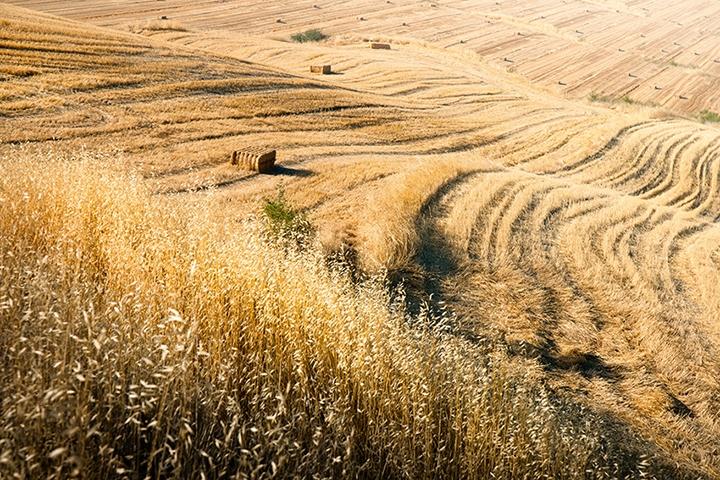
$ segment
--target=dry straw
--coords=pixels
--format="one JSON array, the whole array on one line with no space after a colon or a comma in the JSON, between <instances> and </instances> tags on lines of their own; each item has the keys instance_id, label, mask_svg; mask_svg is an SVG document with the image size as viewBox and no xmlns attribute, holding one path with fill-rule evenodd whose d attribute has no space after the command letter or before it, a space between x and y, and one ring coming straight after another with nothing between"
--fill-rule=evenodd
<instances>
[{"instance_id":1,"label":"dry straw","mask_svg":"<svg viewBox=\"0 0 720 480\"><path fill-rule=\"evenodd\" d=\"M430 328L422 317L409 322L378 280L353 285L341 271L329 270L320 254L277 249L255 226L222 225L209 221L208 204L182 205L154 200L136 180L106 172L93 161L49 158L29 161L4 160L0 188L0 345L1 359L0 477L86 478L331 477L439 478L577 478L591 471L594 478L640 475L652 462L627 464L620 460L638 454L630 441L618 451L599 436L607 428L533 381L533 369L511 369L499 352Z\"/></svg>"}]
</instances>

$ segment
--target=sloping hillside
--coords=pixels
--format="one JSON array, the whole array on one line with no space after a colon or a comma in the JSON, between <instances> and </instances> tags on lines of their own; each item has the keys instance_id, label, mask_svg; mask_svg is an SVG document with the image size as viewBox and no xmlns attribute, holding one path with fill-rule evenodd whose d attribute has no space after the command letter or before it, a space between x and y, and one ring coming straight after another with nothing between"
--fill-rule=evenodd
<instances>
[{"instance_id":1,"label":"sloping hillside","mask_svg":"<svg viewBox=\"0 0 720 480\"><path fill-rule=\"evenodd\" d=\"M287 175L299 173L288 168L310 146L333 131L341 131L348 142L362 143L365 130L377 131L382 137L384 126L409 116L399 114L397 104L372 95L365 95L246 62L151 42L140 37L111 32L45 16L40 22L28 11L2 7L2 86L2 113L4 120L0 126L0 148L5 150L19 144L40 146L52 143L53 148L71 150L83 147L119 151L146 175L166 179L160 188L179 189L230 183L244 179L248 175L226 166L231 151L249 145L263 144L283 149L282 164L288 166Z\"/></svg>"},{"instance_id":2,"label":"sloping hillside","mask_svg":"<svg viewBox=\"0 0 720 480\"><path fill-rule=\"evenodd\" d=\"M430 43L457 53L472 54L500 70L514 72L535 85L542 85L558 93L576 98L594 95L662 106L677 112L696 114L704 109L720 111L720 39L716 20L720 7L704 1L670 2L666 0L628 1L542 0L525 1L515 0L393 0L333 1L295 0L287 2L240 1L236 0L187 2L182 0L153 1L146 0L123 4L100 2L69 2L62 0L13 0L17 4L107 26L125 27L166 16L194 28L232 31L237 34L282 37L310 27L317 27L335 35L348 33L383 38L403 38Z\"/></svg>"},{"instance_id":3,"label":"sloping hillside","mask_svg":"<svg viewBox=\"0 0 720 480\"><path fill-rule=\"evenodd\" d=\"M645 105L587 103L566 98L555 87L519 70L521 77L464 48L450 48L437 29L463 39L464 9L486 17L494 7L471 2L424 4L419 27L404 35L381 22L413 17L418 2L336 3L332 6L266 2L239 10L234 2L164 2L151 8L49 1L24 3L102 24L118 25L136 22L134 35L0 5L0 154L5 159L46 154L76 156L81 149L103 157L116 168L138 172L156 200L179 205L209 202L209 214L233 222L257 211L260 199L273 195L278 187L317 227L325 253L342 252L365 273L387 272L391 283L405 285L409 315L446 313L444 339L481 358L491 345L493 360L509 370L528 372L519 388L541 389L551 400L554 422L592 428L606 443L587 440L594 455L621 462L617 472L642 474L640 453L658 476L720 477L720 286L720 137L716 128ZM249 174L227 164L231 150L260 143L278 149L280 167L274 175ZM326 42L312 45L289 43L285 36L311 24L338 34ZM565 29L581 26L569 6L548 4L531 14L566 19ZM599 11L643 17L644 7L593 3ZM338 74L319 77L306 73L313 63L331 63ZM671 6L659 6L644 16L648 22L674 15ZM537 34L567 43L569 32L545 28ZM387 38L392 50L368 49L366 38ZM487 21L514 25L522 15L505 13ZM519 56L530 44L518 34L512 51ZM602 31L609 43L622 40L624 32ZM571 40L580 49L596 44ZM150 14L171 17L148 22ZM499 8L521 8L503 1Z\"/></svg>"}]
</instances>

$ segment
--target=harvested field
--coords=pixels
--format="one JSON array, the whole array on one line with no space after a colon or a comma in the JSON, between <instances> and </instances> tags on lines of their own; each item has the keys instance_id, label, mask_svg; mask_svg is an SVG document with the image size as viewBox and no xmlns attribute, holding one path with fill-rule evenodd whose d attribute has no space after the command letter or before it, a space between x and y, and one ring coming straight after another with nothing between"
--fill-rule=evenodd
<instances>
[{"instance_id":1,"label":"harvested field","mask_svg":"<svg viewBox=\"0 0 720 480\"><path fill-rule=\"evenodd\" d=\"M16 4L106 26L123 27L142 24L162 12L190 28L234 31L274 38L288 37L295 32L311 26L335 36L347 35L391 38L443 48L460 57L471 56L486 65L502 70L508 70L533 84L556 90L558 94L574 98L584 98L593 93L616 99L627 97L636 102L656 104L678 113L691 114L706 109L720 112L720 30L715 21L720 12L720 6L697 0L673 3L661 0L639 2L588 2L577 0L496 1L492 0L448 0L434 4L416 0L340 2L329 2L325 5L298 0L277 4L273 2L206 1L189 3L181 0L167 0L162 3L146 0L120 5L101 2L79 3L60 0L14 0ZM663 86L662 92L655 91L654 85Z\"/></svg>"},{"instance_id":2,"label":"harvested field","mask_svg":"<svg viewBox=\"0 0 720 480\"><path fill-rule=\"evenodd\" d=\"M145 0L129 3L19 0L0 6L0 183L0 313L3 372L0 376L0 474L65 478L77 468L88 478L144 474L177 478L227 475L419 478L720 478L720 135L711 112L720 110L716 76L720 74L719 7L704 2L446 1L272 2ZM261 146L278 152L273 175L259 175ZM291 34L316 28L330 36L321 42L292 42ZM336 75L316 75L307 66L331 66ZM297 238L274 238L303 224ZM389 41L392 51L369 48Z\"/></svg>"}]
</instances>

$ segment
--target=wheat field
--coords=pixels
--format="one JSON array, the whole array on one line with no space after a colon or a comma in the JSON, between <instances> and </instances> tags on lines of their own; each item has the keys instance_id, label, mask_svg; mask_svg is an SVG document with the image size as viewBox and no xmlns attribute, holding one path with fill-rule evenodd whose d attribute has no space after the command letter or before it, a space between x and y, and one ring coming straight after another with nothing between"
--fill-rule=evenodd
<instances>
[{"instance_id":1,"label":"wheat field","mask_svg":"<svg viewBox=\"0 0 720 480\"><path fill-rule=\"evenodd\" d=\"M250 2L229 1L97 2L17 0L0 6L0 441L0 478L720 478L720 130L713 124L720 53L717 7L704 2L401 0ZM231 151L260 146L278 150L278 163L272 176L241 170L229 163ZM318 42L292 43L290 35L317 27L329 36ZM278 223L268 205L303 223ZM310 74L314 64L332 64L334 75ZM391 50L372 50L373 41L390 43Z\"/></svg>"}]
</instances>

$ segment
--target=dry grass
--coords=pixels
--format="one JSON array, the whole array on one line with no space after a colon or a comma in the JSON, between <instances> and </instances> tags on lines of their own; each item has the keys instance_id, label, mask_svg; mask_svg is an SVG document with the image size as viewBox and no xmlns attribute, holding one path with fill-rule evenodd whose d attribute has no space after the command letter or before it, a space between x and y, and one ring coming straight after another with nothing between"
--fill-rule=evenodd
<instances>
[{"instance_id":1,"label":"dry grass","mask_svg":"<svg viewBox=\"0 0 720 480\"><path fill-rule=\"evenodd\" d=\"M0 333L2 412L0 434L0 471L6 476L61 478L189 477L343 476L503 478L574 478L591 468L593 477L602 478L659 468L651 461L625 464L626 453L609 444L590 415L556 398L533 380L534 368L513 368L498 351L419 326L412 328L378 281L352 285L342 273L330 273L319 256L288 250L282 255L252 226L224 228L207 220L206 205L191 207L153 202L136 180L98 170L94 162L48 158L29 161L3 160L6 174L0 181L0 270L0 316L4 327Z\"/></svg>"},{"instance_id":2,"label":"dry grass","mask_svg":"<svg viewBox=\"0 0 720 480\"><path fill-rule=\"evenodd\" d=\"M39 69L30 68L32 67L22 66L4 65L0 67L0 74L13 76L20 77L28 77L40 73Z\"/></svg>"},{"instance_id":3,"label":"dry grass","mask_svg":"<svg viewBox=\"0 0 720 480\"><path fill-rule=\"evenodd\" d=\"M176 20L171 20L167 18L160 18L156 20L148 20L144 22L134 24L129 26L129 31L141 34L151 32L186 32L189 30L182 23Z\"/></svg>"},{"instance_id":4,"label":"dry grass","mask_svg":"<svg viewBox=\"0 0 720 480\"><path fill-rule=\"evenodd\" d=\"M420 166L403 173L395 180L397 188L385 189L369 199L366 216L359 234L362 242L360 247L363 257L363 266L366 270L375 271L379 269L386 269L390 271L406 268L417 253L419 234L415 227L415 222L428 198L444 184L461 173L463 168L456 163L447 161Z\"/></svg>"},{"instance_id":5,"label":"dry grass","mask_svg":"<svg viewBox=\"0 0 720 480\"><path fill-rule=\"evenodd\" d=\"M330 43L302 44L216 31L142 30L147 37L116 32L3 6L0 85L0 269L1 360L0 476L37 477L155 477L245 476L555 478L602 477L713 478L720 476L720 369L718 311L720 141L714 126L668 117L631 103L615 108L563 99L485 63L476 55L442 48L443 36L433 43L383 36L399 48L391 55L360 47L362 37L341 35L342 22L332 25ZM290 241L277 244L253 216L281 185L285 195L264 212L275 218L275 234L312 222L322 242L301 255ZM226 165L231 151L255 144L279 149L275 175L253 175ZM312 78L307 64L336 64L343 75ZM58 152L109 151L117 154L68 161ZM287 33L301 30L299 19L288 16ZM105 167L139 173L137 178L108 173ZM243 8L244 23L258 12ZM320 7L308 19L334 11ZM407 296L390 288L401 282Z\"/></svg>"},{"instance_id":6,"label":"dry grass","mask_svg":"<svg viewBox=\"0 0 720 480\"><path fill-rule=\"evenodd\" d=\"M166 15L170 18L181 18L194 30L223 30L243 39L254 36L285 38L309 28L319 29L336 39L351 35L383 41L430 45L441 48L446 56L465 56L467 60L484 63L533 85L578 99L594 93L623 102L629 91L631 102L647 105L659 105L677 113L689 115L705 110L720 111L720 99L714 93L714 83L717 79L718 27L711 21L720 13L716 5L699 0L674 3L668 0L650 0L641 6L614 1L588 5L584 2L551 0L533 3L531 14L523 0L500 1L474 0L421 5L417 0L398 0L391 3L361 0L336 6L317 4L318 8L305 0L289 0L280 5L262 0L228 0L211 4L169 0L159 4L154 0L138 0L130 4L117 3L110 6L101 1L86 1L77 9L77 3L66 0L12 0L17 4L108 26L123 26Z\"/></svg>"}]
</instances>

